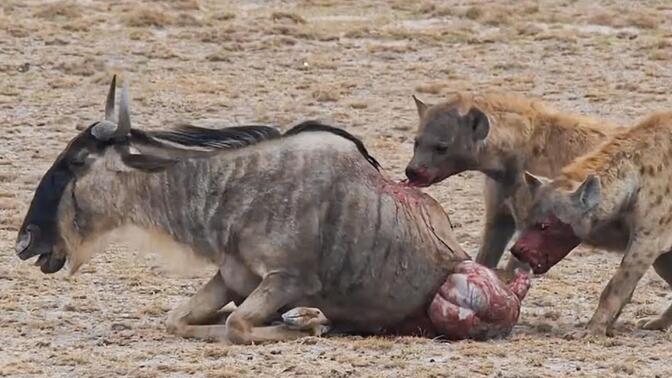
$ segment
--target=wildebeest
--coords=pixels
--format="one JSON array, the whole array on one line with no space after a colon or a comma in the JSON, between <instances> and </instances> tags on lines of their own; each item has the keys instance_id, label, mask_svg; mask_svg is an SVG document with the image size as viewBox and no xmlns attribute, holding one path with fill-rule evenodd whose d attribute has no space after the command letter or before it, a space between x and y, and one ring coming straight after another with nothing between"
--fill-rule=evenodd
<instances>
[{"instance_id":1,"label":"wildebeest","mask_svg":"<svg viewBox=\"0 0 672 378\"><path fill-rule=\"evenodd\" d=\"M438 288L468 257L454 238L448 217L435 200L412 188L392 182L379 173L377 161L369 155L361 141L342 130L314 122L302 123L281 137L275 129L259 125L212 131L191 126L163 132L144 132L131 128L127 87L122 91L118 123L114 118L115 81L108 95L105 120L93 124L73 139L41 180L17 239L16 251L23 260L37 255L43 273L57 272L68 262L73 273L90 255L91 246L103 235L125 226L133 225L158 238L169 238L219 267L217 274L193 297L170 314L167 325L172 332L183 336L224 339L237 344L287 339L309 334L309 330L269 324L279 313L296 307L320 308L334 327L367 333L395 327L409 319L423 317ZM459 298L458 309L475 304L480 314L488 311L489 297L478 303L479 297ZM210 324L219 310L232 300L238 306L222 324ZM489 289L471 287L468 280L460 280L456 296Z\"/></svg>"}]
</instances>

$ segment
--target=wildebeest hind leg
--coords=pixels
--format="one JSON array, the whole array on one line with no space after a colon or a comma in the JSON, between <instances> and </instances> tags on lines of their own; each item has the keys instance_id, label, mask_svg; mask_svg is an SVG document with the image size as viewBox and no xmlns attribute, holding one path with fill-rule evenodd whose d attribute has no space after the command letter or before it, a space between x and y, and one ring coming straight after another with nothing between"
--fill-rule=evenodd
<instances>
[{"instance_id":1,"label":"wildebeest hind leg","mask_svg":"<svg viewBox=\"0 0 672 378\"><path fill-rule=\"evenodd\" d=\"M222 315L217 312L225 305L235 298L234 294L227 288L219 270L214 277L189 300L170 312L166 324L170 333L185 337L210 338L210 332L209 327L201 325L214 322Z\"/></svg>"},{"instance_id":2,"label":"wildebeest hind leg","mask_svg":"<svg viewBox=\"0 0 672 378\"><path fill-rule=\"evenodd\" d=\"M225 336L228 341L237 344L246 344L295 339L301 337L311 335L310 331L305 330L291 329L284 325L270 326L263 326L275 316L280 308L291 304L302 298L309 288L305 287L304 280L282 271L274 271L267 274L259 285L227 319Z\"/></svg>"}]
</instances>

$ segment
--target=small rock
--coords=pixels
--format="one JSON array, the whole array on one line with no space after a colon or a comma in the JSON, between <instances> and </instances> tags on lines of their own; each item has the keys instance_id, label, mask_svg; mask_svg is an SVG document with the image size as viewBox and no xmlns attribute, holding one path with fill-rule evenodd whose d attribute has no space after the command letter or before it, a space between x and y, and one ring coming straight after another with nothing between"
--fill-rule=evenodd
<instances>
[{"instance_id":1,"label":"small rock","mask_svg":"<svg viewBox=\"0 0 672 378\"><path fill-rule=\"evenodd\" d=\"M115 323L111 325L111 329L114 331L121 331L130 329L130 326L126 325L128 324L119 323Z\"/></svg>"}]
</instances>

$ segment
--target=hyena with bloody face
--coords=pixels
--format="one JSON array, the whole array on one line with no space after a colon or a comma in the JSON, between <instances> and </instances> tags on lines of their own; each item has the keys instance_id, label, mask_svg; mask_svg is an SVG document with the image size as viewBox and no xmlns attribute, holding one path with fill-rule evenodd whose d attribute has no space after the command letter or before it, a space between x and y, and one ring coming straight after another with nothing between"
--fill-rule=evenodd
<instances>
[{"instance_id":1,"label":"hyena with bloody face","mask_svg":"<svg viewBox=\"0 0 672 378\"><path fill-rule=\"evenodd\" d=\"M521 259L529 262L536 273L543 273L565 256L582 241L600 247L619 247L625 254L619 268L602 293L596 311L582 334L604 335L611 334L613 324L630 298L639 280L651 265L668 284L672 285L672 203L670 193L672 185L672 112L655 114L631 129L618 134L597 149L577 159L562 170L561 174L553 180L526 174L528 185L535 198L527 218L524 222L527 226L513 247L512 252ZM664 329L672 325L672 305L658 317L639 320L638 325L646 329ZM610 235L616 239L612 241L604 235Z\"/></svg>"},{"instance_id":2,"label":"hyena with bloody face","mask_svg":"<svg viewBox=\"0 0 672 378\"><path fill-rule=\"evenodd\" d=\"M414 97L420 119L414 147L414 154L406 169L406 174L411 184L418 186L428 186L467 170L475 170L485 173L485 227L482 238L482 243L476 261L490 267L496 266L515 231L522 228L517 218L527 212L531 198L524 181L524 170L541 175L552 177L559 173L561 167L595 147L618 128L614 125L582 116L563 114L538 101L508 94L488 94L482 95L458 94L449 100L435 105L427 105ZM509 272L518 264L513 257L508 267Z\"/></svg>"}]
</instances>

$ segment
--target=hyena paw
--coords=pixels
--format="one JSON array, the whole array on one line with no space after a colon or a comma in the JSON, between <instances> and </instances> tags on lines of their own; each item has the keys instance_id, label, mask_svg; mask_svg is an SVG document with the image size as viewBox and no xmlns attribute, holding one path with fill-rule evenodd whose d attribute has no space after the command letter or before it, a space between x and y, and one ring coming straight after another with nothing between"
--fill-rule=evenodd
<instances>
[{"instance_id":1,"label":"hyena paw","mask_svg":"<svg viewBox=\"0 0 672 378\"><path fill-rule=\"evenodd\" d=\"M315 336L320 336L330 330L329 321L319 308L303 307L297 307L282 314L282 318L285 325L291 328L306 331L311 331L311 334Z\"/></svg>"},{"instance_id":2,"label":"hyena paw","mask_svg":"<svg viewBox=\"0 0 672 378\"><path fill-rule=\"evenodd\" d=\"M579 340L586 339L603 338L606 336L613 337L613 333L609 331L606 327L588 324L585 328L579 329L567 333L562 337L567 340Z\"/></svg>"},{"instance_id":3,"label":"hyena paw","mask_svg":"<svg viewBox=\"0 0 672 378\"><path fill-rule=\"evenodd\" d=\"M648 330L664 330L668 328L672 323L672 319L661 317L649 317L640 319L636 322L636 326L641 329Z\"/></svg>"}]
</instances>

